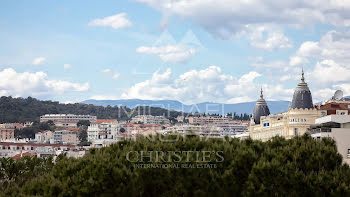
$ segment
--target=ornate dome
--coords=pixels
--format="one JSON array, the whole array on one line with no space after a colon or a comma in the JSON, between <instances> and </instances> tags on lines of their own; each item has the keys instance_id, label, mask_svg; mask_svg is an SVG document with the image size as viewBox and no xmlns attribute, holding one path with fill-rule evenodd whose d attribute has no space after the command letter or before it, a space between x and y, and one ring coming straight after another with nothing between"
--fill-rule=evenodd
<instances>
[{"instance_id":1,"label":"ornate dome","mask_svg":"<svg viewBox=\"0 0 350 197\"><path fill-rule=\"evenodd\" d=\"M291 108L296 109L311 109L313 108L313 104L311 92L304 78L304 72L302 69L302 74L301 81L296 88L294 93L292 103Z\"/></svg>"},{"instance_id":2,"label":"ornate dome","mask_svg":"<svg viewBox=\"0 0 350 197\"><path fill-rule=\"evenodd\" d=\"M263 97L263 92L261 88L261 93L260 97L257 101L254 109L253 116L253 117L255 124L260 124L260 117L263 116L268 116L270 113L270 111L264 98Z\"/></svg>"}]
</instances>

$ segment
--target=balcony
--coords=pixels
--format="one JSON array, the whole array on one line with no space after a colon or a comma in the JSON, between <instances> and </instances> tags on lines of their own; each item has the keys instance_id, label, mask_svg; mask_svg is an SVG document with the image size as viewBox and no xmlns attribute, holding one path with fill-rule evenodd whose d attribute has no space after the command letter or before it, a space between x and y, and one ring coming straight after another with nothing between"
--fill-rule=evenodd
<instances>
[{"instance_id":1,"label":"balcony","mask_svg":"<svg viewBox=\"0 0 350 197\"><path fill-rule=\"evenodd\" d=\"M320 128L308 129L307 133L311 135L313 134L320 133L330 133L332 128L326 127L322 127Z\"/></svg>"}]
</instances>

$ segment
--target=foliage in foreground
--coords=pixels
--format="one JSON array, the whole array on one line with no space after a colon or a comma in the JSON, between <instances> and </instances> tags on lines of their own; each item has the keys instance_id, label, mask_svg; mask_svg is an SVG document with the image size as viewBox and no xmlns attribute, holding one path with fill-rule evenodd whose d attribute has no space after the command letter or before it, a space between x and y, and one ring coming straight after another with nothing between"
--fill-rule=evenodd
<instances>
[{"instance_id":1,"label":"foliage in foreground","mask_svg":"<svg viewBox=\"0 0 350 197\"><path fill-rule=\"evenodd\" d=\"M25 156L25 157L15 160L11 158L0 158L0 191L3 191L9 188L17 186L21 186L29 180L42 175L49 173L54 165L53 161L51 157L47 158L41 158Z\"/></svg>"},{"instance_id":2,"label":"foliage in foreground","mask_svg":"<svg viewBox=\"0 0 350 197\"><path fill-rule=\"evenodd\" d=\"M140 138L136 141L125 141L106 148L92 150L83 159L72 159L64 158L58 162L48 174L30 180L21 187L14 186L6 191L3 195L16 196L111 196L350 196L350 170L348 165L342 164L342 157L337 153L335 142L329 139L315 140L306 135L289 140L281 138L276 138L267 142L254 141L250 139L242 141L237 140L225 141L219 139L201 140L197 137L183 138L176 142L170 143L165 143L158 140L152 142L145 138ZM224 162L213 161L208 163L217 164L217 168L206 169L192 168L163 168L159 169L135 168L134 163L127 161L126 156L129 151L223 151ZM195 163L191 156L190 162Z\"/></svg>"}]
</instances>

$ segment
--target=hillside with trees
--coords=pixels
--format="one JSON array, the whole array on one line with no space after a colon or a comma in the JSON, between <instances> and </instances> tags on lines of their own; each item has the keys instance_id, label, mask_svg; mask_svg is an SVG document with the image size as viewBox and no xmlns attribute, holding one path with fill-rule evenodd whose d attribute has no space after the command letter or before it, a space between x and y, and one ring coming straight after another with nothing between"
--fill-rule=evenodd
<instances>
[{"instance_id":1,"label":"hillside with trees","mask_svg":"<svg viewBox=\"0 0 350 197\"><path fill-rule=\"evenodd\" d=\"M18 98L6 97L4 96L0 98L0 123L11 122L20 122L22 123L28 121L39 121L39 116L46 114L70 114L93 115L100 119L108 119L129 120L130 118L139 114L152 115L163 115L171 119L175 119L178 115L182 115L182 113L177 111L169 111L166 109L155 107L150 107L144 106L136 107L132 109L122 106L121 107L115 106L113 107L109 106L105 107L101 106L96 106L89 104L82 104L78 103L74 104L62 104L58 102L50 101L42 101L31 97L25 98Z\"/></svg>"},{"instance_id":2,"label":"hillside with trees","mask_svg":"<svg viewBox=\"0 0 350 197\"><path fill-rule=\"evenodd\" d=\"M266 142L256 141L249 139L241 141L237 139L215 139L201 140L196 136L181 138L175 142L167 142L161 141L157 138L152 141L146 138L139 138L135 141L123 141L106 148L93 149L81 159L65 158L61 158L49 172L38 176L25 176L26 181L17 182L13 181L1 190L3 196L350 196L350 169L348 165L342 163L342 158L337 151L335 141L328 139L316 140L307 135L288 140L278 137ZM146 158L142 163L135 155L128 160L127 156L130 151L139 153L141 151L164 151L178 151L182 153L186 151L210 151L211 153L220 152L223 159L217 160L210 155L208 160L198 162L195 155L187 156L183 154L164 161L157 161ZM182 164L202 165L215 164L216 168L140 168L134 165L139 163L154 164L177 164L177 159ZM11 168L0 167L0 178L9 180L6 170ZM18 176L20 170L16 168L11 174ZM172 135L166 139L174 139ZM52 164L48 163L48 170Z\"/></svg>"},{"instance_id":3,"label":"hillside with trees","mask_svg":"<svg viewBox=\"0 0 350 197\"><path fill-rule=\"evenodd\" d=\"M132 109L125 106L109 106L105 107L101 106L97 106L90 104L74 103L76 104L64 104L53 101L42 101L31 97L25 98L15 98L2 96L4 97L0 97L0 123L13 122L18 122L23 123L27 121L38 122L41 115L48 114L70 114L93 115L97 116L98 119L109 119L128 120L137 115L144 115L165 116L174 121L177 116L185 115L186 116L190 114L177 111L164 109L159 107L139 106ZM230 113L230 117L237 120L249 120L251 115L244 114Z\"/></svg>"}]
</instances>

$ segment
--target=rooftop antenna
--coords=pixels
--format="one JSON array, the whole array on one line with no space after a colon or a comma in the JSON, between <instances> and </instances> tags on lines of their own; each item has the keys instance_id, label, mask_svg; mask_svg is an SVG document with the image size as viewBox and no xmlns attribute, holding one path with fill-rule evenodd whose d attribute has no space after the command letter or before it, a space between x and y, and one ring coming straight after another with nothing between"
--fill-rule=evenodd
<instances>
[{"instance_id":1,"label":"rooftop antenna","mask_svg":"<svg viewBox=\"0 0 350 197\"><path fill-rule=\"evenodd\" d=\"M335 100L341 100L343 97L343 91L341 90L337 90L334 95L333 98Z\"/></svg>"}]
</instances>

